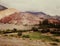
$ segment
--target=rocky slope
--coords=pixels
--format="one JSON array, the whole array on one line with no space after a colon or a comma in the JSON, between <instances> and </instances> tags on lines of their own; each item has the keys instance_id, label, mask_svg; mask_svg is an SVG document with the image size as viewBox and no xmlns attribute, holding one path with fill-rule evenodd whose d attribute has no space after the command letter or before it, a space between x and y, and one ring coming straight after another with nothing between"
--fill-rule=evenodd
<instances>
[{"instance_id":1,"label":"rocky slope","mask_svg":"<svg viewBox=\"0 0 60 46\"><path fill-rule=\"evenodd\" d=\"M55 16L53 17L42 12L28 12L30 11L25 12L21 12L15 9L11 8L9 9L7 9L3 11L0 11L0 23L5 23L14 24L18 24L22 25L20 24L26 25L30 25L39 24L40 20L42 23L43 20L47 19L52 23L56 23L54 22L60 23L60 20L58 18L60 17L57 16L56 18Z\"/></svg>"}]
</instances>

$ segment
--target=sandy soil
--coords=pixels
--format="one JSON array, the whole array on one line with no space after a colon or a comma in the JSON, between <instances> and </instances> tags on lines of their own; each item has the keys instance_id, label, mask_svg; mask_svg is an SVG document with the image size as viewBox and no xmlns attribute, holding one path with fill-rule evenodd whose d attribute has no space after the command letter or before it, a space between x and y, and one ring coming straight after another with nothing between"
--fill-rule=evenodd
<instances>
[{"instance_id":1,"label":"sandy soil","mask_svg":"<svg viewBox=\"0 0 60 46\"><path fill-rule=\"evenodd\" d=\"M10 38L4 37L0 37L0 46L49 46L49 44L41 41L42 40L32 40L19 38Z\"/></svg>"}]
</instances>

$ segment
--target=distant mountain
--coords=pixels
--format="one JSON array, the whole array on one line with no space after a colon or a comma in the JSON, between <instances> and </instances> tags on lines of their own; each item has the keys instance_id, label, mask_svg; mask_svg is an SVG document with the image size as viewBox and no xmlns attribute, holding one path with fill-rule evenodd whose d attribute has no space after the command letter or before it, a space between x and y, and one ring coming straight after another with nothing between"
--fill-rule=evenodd
<instances>
[{"instance_id":1,"label":"distant mountain","mask_svg":"<svg viewBox=\"0 0 60 46\"><path fill-rule=\"evenodd\" d=\"M0 11L7 9L9 9L7 7L0 5Z\"/></svg>"},{"instance_id":2,"label":"distant mountain","mask_svg":"<svg viewBox=\"0 0 60 46\"><path fill-rule=\"evenodd\" d=\"M60 20L60 16L55 15L57 16L52 16L45 14L47 13L41 12L32 12L28 11L25 13L28 13L39 16L39 17L46 18L44 19L52 18Z\"/></svg>"},{"instance_id":3,"label":"distant mountain","mask_svg":"<svg viewBox=\"0 0 60 46\"><path fill-rule=\"evenodd\" d=\"M56 19L60 20L60 16L56 16L58 15L54 16L51 16L55 19Z\"/></svg>"},{"instance_id":4,"label":"distant mountain","mask_svg":"<svg viewBox=\"0 0 60 46\"><path fill-rule=\"evenodd\" d=\"M60 18L60 17L58 17L57 18L57 20L55 16L51 16L46 14L43 12L31 12L29 11L25 12L21 12L15 9L13 9L9 8L11 9L7 9L5 10L0 12L0 23L6 23L13 24L26 25L32 25L39 24L40 20L41 22L46 19L47 19L51 22L54 23L56 22L60 23L60 20L58 18L59 18Z\"/></svg>"},{"instance_id":5,"label":"distant mountain","mask_svg":"<svg viewBox=\"0 0 60 46\"><path fill-rule=\"evenodd\" d=\"M34 12L26 11L26 13L28 13L32 14L37 15L41 14L46 15L45 13L41 12Z\"/></svg>"},{"instance_id":6,"label":"distant mountain","mask_svg":"<svg viewBox=\"0 0 60 46\"><path fill-rule=\"evenodd\" d=\"M28 13L33 15L38 16L38 17L48 19L46 18L51 18L51 16L46 14L47 13L41 12L33 12L27 11L23 13Z\"/></svg>"}]
</instances>

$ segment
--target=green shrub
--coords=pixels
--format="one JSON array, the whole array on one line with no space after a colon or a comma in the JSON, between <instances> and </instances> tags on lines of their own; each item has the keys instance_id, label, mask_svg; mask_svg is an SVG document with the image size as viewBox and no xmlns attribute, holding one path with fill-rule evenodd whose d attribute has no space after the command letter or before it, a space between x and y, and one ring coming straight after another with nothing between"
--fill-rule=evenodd
<instances>
[{"instance_id":1,"label":"green shrub","mask_svg":"<svg viewBox=\"0 0 60 46\"><path fill-rule=\"evenodd\" d=\"M30 38L30 36L28 35L24 35L21 37L26 38Z\"/></svg>"}]
</instances>

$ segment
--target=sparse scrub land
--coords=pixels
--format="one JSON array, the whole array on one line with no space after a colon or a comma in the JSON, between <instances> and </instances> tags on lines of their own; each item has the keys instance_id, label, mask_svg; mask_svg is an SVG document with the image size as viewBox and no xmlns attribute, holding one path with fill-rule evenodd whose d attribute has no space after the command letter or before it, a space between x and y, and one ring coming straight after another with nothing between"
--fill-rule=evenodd
<instances>
[{"instance_id":1,"label":"sparse scrub land","mask_svg":"<svg viewBox=\"0 0 60 46\"><path fill-rule=\"evenodd\" d=\"M49 23L48 24L48 20L44 20L43 23L38 24L40 25L34 25L31 30L18 30L14 28L13 30L7 29L8 30L3 30L1 31L0 29L0 35L5 35L3 36L11 37L22 38L26 39L27 38L31 40L38 40L50 42L55 42L60 43L60 39L54 37L60 37L60 28L59 30L60 26L60 25ZM49 43L53 46L59 46L55 43ZM51 36L47 35L43 35L41 34L46 34L47 33L51 34ZM28 32L28 33L27 34L27 32Z\"/></svg>"}]
</instances>

